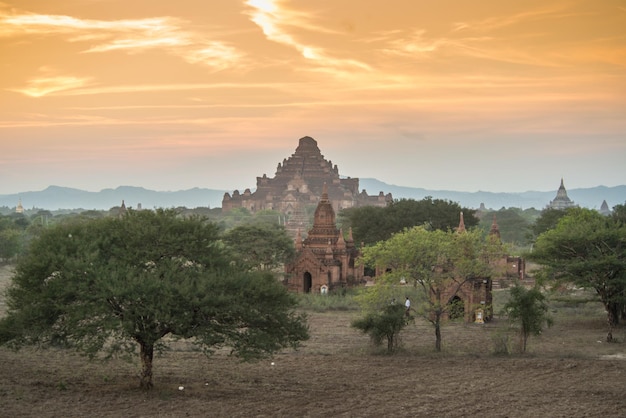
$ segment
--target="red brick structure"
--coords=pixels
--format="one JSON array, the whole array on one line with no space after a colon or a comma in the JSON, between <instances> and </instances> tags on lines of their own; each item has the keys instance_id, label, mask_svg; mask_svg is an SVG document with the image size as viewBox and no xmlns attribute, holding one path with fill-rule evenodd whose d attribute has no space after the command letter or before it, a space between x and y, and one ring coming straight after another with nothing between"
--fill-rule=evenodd
<instances>
[{"instance_id":1,"label":"red brick structure","mask_svg":"<svg viewBox=\"0 0 626 418\"><path fill-rule=\"evenodd\" d=\"M232 195L225 192L222 203L222 212L227 212L235 208L245 208L252 213L263 210L275 210L285 215L287 228L294 234L299 229L306 230L309 226L309 214L315 208L322 193L323 186L327 184L327 193L336 212L345 208L368 206L385 206L394 199L391 194L384 195L382 191L377 195L369 196L365 190L359 191L359 178L340 178L338 167L322 155L316 141L310 137L304 137L299 139L299 144L294 153L277 166L275 177L270 178L265 175L257 178L255 192L247 188L242 194L236 189Z\"/></svg>"},{"instance_id":2,"label":"red brick structure","mask_svg":"<svg viewBox=\"0 0 626 418\"><path fill-rule=\"evenodd\" d=\"M453 286L443 292L442 300L450 300L454 302L458 302L462 309L452 309L452 316L462 314L466 322L474 322L476 319L476 313L477 309L483 309L483 318L486 322L493 318L492 300L493 301L492 291L495 283L498 288L504 282L512 282L517 279L521 281L525 279L525 260L520 257L507 255L502 258L493 262L493 266L496 273L494 277L476 278L470 279L463 284L454 296L455 286ZM492 239L500 240L500 233L495 213L489 234ZM456 230L458 234L466 231L463 218L463 213L461 213L459 226Z\"/></svg>"},{"instance_id":3,"label":"red brick structure","mask_svg":"<svg viewBox=\"0 0 626 418\"><path fill-rule=\"evenodd\" d=\"M284 282L290 291L301 293L323 293L359 284L363 278L363 266L356 266L355 261L359 254L359 250L355 247L351 231L345 239L342 231L336 227L334 208L329 199L327 186L324 184L320 200L315 211L313 227L309 230L307 238L303 240L299 229L296 238L295 243L297 255L294 262L285 266L286 278Z\"/></svg>"}]
</instances>

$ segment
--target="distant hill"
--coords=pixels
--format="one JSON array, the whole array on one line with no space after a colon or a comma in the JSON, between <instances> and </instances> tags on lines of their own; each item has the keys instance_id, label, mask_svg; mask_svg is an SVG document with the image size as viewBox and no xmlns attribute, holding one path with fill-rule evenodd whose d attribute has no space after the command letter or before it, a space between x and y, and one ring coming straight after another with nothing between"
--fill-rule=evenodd
<instances>
[{"instance_id":1,"label":"distant hill","mask_svg":"<svg viewBox=\"0 0 626 418\"><path fill-rule=\"evenodd\" d=\"M540 210L544 208L555 198L557 190L547 192L531 191L516 193L499 193L479 191L475 192L462 192L442 190L432 190L390 185L375 179L361 178L359 181L360 189L365 189L369 195L378 194L381 190L385 193L392 193L394 199L405 198L420 200L428 196L435 198L448 200L459 203L462 207L479 208L482 202L487 209L496 209L513 207L525 209L533 207ZM626 185L612 187L600 186L589 188L567 190L568 196L579 206L598 210L605 199L609 207L626 203Z\"/></svg>"},{"instance_id":2,"label":"distant hill","mask_svg":"<svg viewBox=\"0 0 626 418\"><path fill-rule=\"evenodd\" d=\"M205 207L215 208L220 207L224 193L233 191L199 188L176 191L153 191L141 187L121 186L114 189L105 189L98 192L92 192L57 186L51 186L41 191L32 191L7 195L0 195L0 206L14 208L20 198L25 209L37 208L51 210L67 209L106 210L120 205L123 199L127 207L135 208L140 204L147 209L158 207L179 207L183 206L188 208ZM548 192L531 191L519 193L465 192L426 189L391 185L375 179L361 178L359 183L361 190L365 189L369 195L376 195L380 192L391 193L395 199L406 198L420 200L427 196L458 202L462 207L479 208L482 202L486 208L495 210L505 207L530 208L543 209L556 195L556 190ZM568 190L568 196L579 206L595 209L599 209L604 199L610 207L626 203L626 185L612 187L599 186L591 188Z\"/></svg>"},{"instance_id":3,"label":"distant hill","mask_svg":"<svg viewBox=\"0 0 626 418\"><path fill-rule=\"evenodd\" d=\"M145 210L160 207L166 208L184 206L189 208L202 207L220 207L225 190L217 190L196 188L178 191L153 191L141 187L121 186L114 189L104 189L98 192L90 192L77 189L55 186L51 186L42 191L33 191L8 195L0 195L0 206L15 207L20 198L25 209L36 208L51 210L67 209L106 210L116 206L120 206L123 200L126 206L136 208L140 203Z\"/></svg>"}]
</instances>

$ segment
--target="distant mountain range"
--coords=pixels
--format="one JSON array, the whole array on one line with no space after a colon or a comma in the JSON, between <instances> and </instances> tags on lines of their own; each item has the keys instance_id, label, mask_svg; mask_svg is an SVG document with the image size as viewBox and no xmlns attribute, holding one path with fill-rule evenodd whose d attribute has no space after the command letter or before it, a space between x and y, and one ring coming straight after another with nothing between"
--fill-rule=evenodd
<instances>
[{"instance_id":1,"label":"distant mountain range","mask_svg":"<svg viewBox=\"0 0 626 418\"><path fill-rule=\"evenodd\" d=\"M376 194L381 190L387 193L392 193L394 199L405 198L420 200L428 196L458 202L461 206L471 208L479 208L482 203L488 209L493 209L497 210L503 207L509 208L514 207L523 209L534 208L542 210L556 197L557 188L549 192L532 191L513 193L498 193L481 191L475 192L464 192L441 190L430 190L419 188L405 187L386 184L375 179L360 179L360 188L365 190L370 194ZM617 204L626 204L626 185L612 187L600 186L567 190L568 197L579 206L594 209L599 209L605 199L610 209Z\"/></svg>"},{"instance_id":2,"label":"distant mountain range","mask_svg":"<svg viewBox=\"0 0 626 418\"><path fill-rule=\"evenodd\" d=\"M222 199L225 192L232 193L232 190L222 190L199 188L177 191L155 191L139 187L125 186L93 192L57 186L50 186L44 190L5 195L0 195L0 206L14 208L20 199L25 209L37 208L51 210L69 209L98 210L106 210L119 205L124 201L126 206L136 208L139 204L146 209L158 207L185 207L189 208L204 207L216 208L221 206ZM531 191L518 193L468 192L437 190L390 185L375 179L363 178L359 180L361 190L365 189L369 195L376 195L381 191L392 194L395 199L405 198L419 200L427 196L457 202L464 207L479 208L482 203L489 209L495 209L515 207L525 209L532 208L543 209L555 198L557 190L546 192ZM598 186L593 188L573 189L567 191L570 199L580 206L598 210L605 199L609 207L626 203L626 185L612 187Z\"/></svg>"}]
</instances>

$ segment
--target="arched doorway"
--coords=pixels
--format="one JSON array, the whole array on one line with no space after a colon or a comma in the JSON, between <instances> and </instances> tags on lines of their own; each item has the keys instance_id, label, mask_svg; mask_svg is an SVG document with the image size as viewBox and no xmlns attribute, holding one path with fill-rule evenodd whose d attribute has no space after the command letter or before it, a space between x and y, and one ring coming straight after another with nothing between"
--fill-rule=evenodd
<instances>
[{"instance_id":1,"label":"arched doorway","mask_svg":"<svg viewBox=\"0 0 626 418\"><path fill-rule=\"evenodd\" d=\"M312 284L312 277L310 273L309 272L305 272L304 275L303 280L304 290L303 288L304 293L309 293L311 292Z\"/></svg>"},{"instance_id":2,"label":"arched doorway","mask_svg":"<svg viewBox=\"0 0 626 418\"><path fill-rule=\"evenodd\" d=\"M462 299L458 296L454 296L450 302L449 311L449 319L453 320L458 319L464 319L464 303Z\"/></svg>"}]
</instances>

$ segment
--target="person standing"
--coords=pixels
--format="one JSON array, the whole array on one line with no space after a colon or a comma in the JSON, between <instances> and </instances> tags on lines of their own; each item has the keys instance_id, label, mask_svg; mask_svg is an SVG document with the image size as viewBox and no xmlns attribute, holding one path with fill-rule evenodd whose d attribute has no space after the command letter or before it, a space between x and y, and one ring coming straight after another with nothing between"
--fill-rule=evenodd
<instances>
[{"instance_id":1,"label":"person standing","mask_svg":"<svg viewBox=\"0 0 626 418\"><path fill-rule=\"evenodd\" d=\"M405 306L406 310L405 313L408 318L410 312L411 302L408 296L407 295L405 302Z\"/></svg>"}]
</instances>

